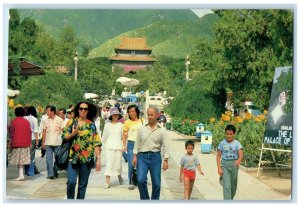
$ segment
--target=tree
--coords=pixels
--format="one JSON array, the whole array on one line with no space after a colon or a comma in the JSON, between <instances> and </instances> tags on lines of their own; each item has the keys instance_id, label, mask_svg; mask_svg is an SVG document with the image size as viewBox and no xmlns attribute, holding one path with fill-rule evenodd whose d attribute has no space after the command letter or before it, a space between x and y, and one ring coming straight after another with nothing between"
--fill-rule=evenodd
<instances>
[{"instance_id":1,"label":"tree","mask_svg":"<svg viewBox=\"0 0 300 207\"><path fill-rule=\"evenodd\" d=\"M72 78L56 72L50 69L45 75L41 76L35 76L29 77L27 81L22 81L22 91L20 95L16 99L16 103L27 104L37 106L41 106L43 107L47 105L53 105L57 107L66 108L71 104L75 104L83 99L83 91L79 82L73 82Z\"/></svg>"},{"instance_id":2,"label":"tree","mask_svg":"<svg viewBox=\"0 0 300 207\"><path fill-rule=\"evenodd\" d=\"M21 69L19 65L20 65L20 61L18 57L14 56L12 56L9 61L12 65L13 66L11 74L8 77L8 87L14 89L20 89L21 85L21 80L20 73Z\"/></svg>"},{"instance_id":3,"label":"tree","mask_svg":"<svg viewBox=\"0 0 300 207\"><path fill-rule=\"evenodd\" d=\"M234 97L237 105L240 101L247 100L255 100L258 107L263 109L268 107L270 98L272 84L275 68L279 66L287 66L292 65L293 55L293 12L289 10L219 10L214 12L221 17L220 21L216 24L216 43L224 48L223 53L225 59L229 66L223 69L223 74L228 74L221 77L218 81L219 85L224 83L230 87L234 93Z\"/></svg>"},{"instance_id":4,"label":"tree","mask_svg":"<svg viewBox=\"0 0 300 207\"><path fill-rule=\"evenodd\" d=\"M216 101L221 101L215 99L214 95L205 87L209 83L210 77L208 76L198 76L191 81L187 81L182 88L179 93L174 99L171 103L166 110L170 113L171 116L191 119L200 120L203 122L208 122L211 117L215 117L220 115L224 109L224 107L216 107L217 104Z\"/></svg>"},{"instance_id":5,"label":"tree","mask_svg":"<svg viewBox=\"0 0 300 207\"><path fill-rule=\"evenodd\" d=\"M20 17L19 12L15 9L10 9L9 12L9 17L10 15L9 22L9 29L14 30L19 26L20 22Z\"/></svg>"},{"instance_id":6,"label":"tree","mask_svg":"<svg viewBox=\"0 0 300 207\"><path fill-rule=\"evenodd\" d=\"M91 44L87 43L83 43L81 46L82 52L81 51L81 56L86 58L86 56L87 58L89 53L93 48L93 46Z\"/></svg>"},{"instance_id":7,"label":"tree","mask_svg":"<svg viewBox=\"0 0 300 207\"><path fill-rule=\"evenodd\" d=\"M56 40L46 31L45 26L41 25L38 26L36 41L34 47L31 51L28 51L27 56L26 54L27 59L31 60L36 63L42 65L46 67L56 66L55 59L56 54L55 56L56 47L58 47L58 44Z\"/></svg>"},{"instance_id":8,"label":"tree","mask_svg":"<svg viewBox=\"0 0 300 207\"><path fill-rule=\"evenodd\" d=\"M71 63L69 62L73 62L73 60L79 41L72 27L67 25L66 25L60 33L59 35L58 44L56 48L55 46L55 58L57 65L65 65Z\"/></svg>"},{"instance_id":9,"label":"tree","mask_svg":"<svg viewBox=\"0 0 300 207\"><path fill-rule=\"evenodd\" d=\"M113 88L118 87L116 81L117 78L121 76L121 71L117 70L113 73L111 70L111 65L108 59L106 58L105 58L83 59L85 58L79 60L78 65L78 80L82 86L84 92L94 93L99 95L102 100L106 97L110 96Z\"/></svg>"},{"instance_id":10,"label":"tree","mask_svg":"<svg viewBox=\"0 0 300 207\"><path fill-rule=\"evenodd\" d=\"M37 32L37 27L34 20L30 18L25 18L20 24L20 18L17 10L10 10L10 13L11 17L9 21L9 55L11 58L14 54L20 57L24 56L30 51L34 48L34 44L35 44Z\"/></svg>"},{"instance_id":11,"label":"tree","mask_svg":"<svg viewBox=\"0 0 300 207\"><path fill-rule=\"evenodd\" d=\"M178 59L170 58L165 56L157 57L157 61L155 62L153 66L142 69L137 71L131 75L126 75L127 77L132 78L138 79L140 82L140 84L134 87L138 91L144 91L148 89L151 93L166 91L168 96L175 96L179 90L179 86L174 83L178 80L182 80L183 76L184 65L184 61L182 59Z\"/></svg>"}]
</instances>

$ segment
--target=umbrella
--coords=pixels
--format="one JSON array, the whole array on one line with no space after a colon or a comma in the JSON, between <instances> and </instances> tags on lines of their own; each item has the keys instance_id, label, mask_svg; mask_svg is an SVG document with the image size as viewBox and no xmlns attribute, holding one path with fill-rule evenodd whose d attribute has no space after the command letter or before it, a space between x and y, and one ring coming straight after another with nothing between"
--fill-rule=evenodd
<instances>
[{"instance_id":1,"label":"umbrella","mask_svg":"<svg viewBox=\"0 0 300 207\"><path fill-rule=\"evenodd\" d=\"M117 79L116 82L120 82L121 83L126 82L132 80L129 78L125 77L121 77Z\"/></svg>"},{"instance_id":2,"label":"umbrella","mask_svg":"<svg viewBox=\"0 0 300 207\"><path fill-rule=\"evenodd\" d=\"M96 94L92 93L84 93L84 98L87 99L92 99L100 97Z\"/></svg>"},{"instance_id":3,"label":"umbrella","mask_svg":"<svg viewBox=\"0 0 300 207\"><path fill-rule=\"evenodd\" d=\"M117 79L116 82L120 82L121 84L125 86L130 87L130 93L131 91L131 87L139 84L140 83L139 80L127 78L128 77L121 77Z\"/></svg>"},{"instance_id":4,"label":"umbrella","mask_svg":"<svg viewBox=\"0 0 300 207\"><path fill-rule=\"evenodd\" d=\"M12 97L13 97L20 94L20 92L21 91L17 90L8 89L7 94L7 96Z\"/></svg>"}]
</instances>

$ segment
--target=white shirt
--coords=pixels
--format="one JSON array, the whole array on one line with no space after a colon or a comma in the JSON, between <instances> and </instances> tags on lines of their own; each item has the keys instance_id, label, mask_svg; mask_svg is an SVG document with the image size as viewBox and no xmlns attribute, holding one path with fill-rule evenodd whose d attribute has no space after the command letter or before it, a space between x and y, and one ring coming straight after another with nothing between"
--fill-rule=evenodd
<instances>
[{"instance_id":1,"label":"white shirt","mask_svg":"<svg viewBox=\"0 0 300 207\"><path fill-rule=\"evenodd\" d=\"M62 121L64 122L64 128L66 126L69 120L70 119L66 118Z\"/></svg>"},{"instance_id":2,"label":"white shirt","mask_svg":"<svg viewBox=\"0 0 300 207\"><path fill-rule=\"evenodd\" d=\"M64 121L59 117L55 115L54 119L52 119L49 117L43 122L42 123L42 129L45 130L46 130L45 145L53 146L57 146L61 145L62 140L61 139L62 130L64 127Z\"/></svg>"},{"instance_id":3,"label":"white shirt","mask_svg":"<svg viewBox=\"0 0 300 207\"><path fill-rule=\"evenodd\" d=\"M105 124L102 137L102 142L104 145L104 149L115 149L122 150L122 142L123 124L120 122L116 122L118 123L113 124L110 122L106 124Z\"/></svg>"},{"instance_id":4,"label":"white shirt","mask_svg":"<svg viewBox=\"0 0 300 207\"><path fill-rule=\"evenodd\" d=\"M32 140L36 140L35 133L38 133L38 123L37 118L33 117L35 116L28 115L30 116L24 116L25 119L29 121L32 133Z\"/></svg>"},{"instance_id":5,"label":"white shirt","mask_svg":"<svg viewBox=\"0 0 300 207\"><path fill-rule=\"evenodd\" d=\"M101 127L100 119L99 115L95 121L94 121L96 128L97 131L100 136L101 134L101 130L100 125Z\"/></svg>"},{"instance_id":6,"label":"white shirt","mask_svg":"<svg viewBox=\"0 0 300 207\"><path fill-rule=\"evenodd\" d=\"M43 122L49 117L47 116L49 115L46 114L42 115L40 122L39 129L39 134L42 133L43 129L42 130Z\"/></svg>"}]
</instances>

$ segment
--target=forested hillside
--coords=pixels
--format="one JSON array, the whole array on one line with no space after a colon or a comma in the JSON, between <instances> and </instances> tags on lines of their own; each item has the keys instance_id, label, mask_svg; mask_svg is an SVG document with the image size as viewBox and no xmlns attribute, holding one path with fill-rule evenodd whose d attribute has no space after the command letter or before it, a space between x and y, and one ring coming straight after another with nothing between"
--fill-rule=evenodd
<instances>
[{"instance_id":1,"label":"forested hillside","mask_svg":"<svg viewBox=\"0 0 300 207\"><path fill-rule=\"evenodd\" d=\"M82 44L87 44L93 48L118 35L131 30L140 28L162 20L168 20L181 22L192 21L199 18L190 10L171 10L125 9L64 9L19 9L21 20L26 17L30 17L40 24L46 25L47 31L54 37L58 37L61 30L67 25L72 27L80 40L81 40Z\"/></svg>"},{"instance_id":2,"label":"forested hillside","mask_svg":"<svg viewBox=\"0 0 300 207\"><path fill-rule=\"evenodd\" d=\"M208 14L203 17L197 20L186 22L182 22L168 21L166 20L158 22L152 24L139 29L129 31L122 34L108 41L96 48L92 50L89 54L88 58L99 57L106 57L110 56L114 54L114 48L120 44L120 36L124 35L130 37L140 37L147 36L147 42L148 46L152 48L154 56L168 56L174 58L184 58L188 54L194 51L196 43L200 38L204 38L210 41L214 39L214 35L213 26L218 20L218 16L214 14Z\"/></svg>"}]
</instances>

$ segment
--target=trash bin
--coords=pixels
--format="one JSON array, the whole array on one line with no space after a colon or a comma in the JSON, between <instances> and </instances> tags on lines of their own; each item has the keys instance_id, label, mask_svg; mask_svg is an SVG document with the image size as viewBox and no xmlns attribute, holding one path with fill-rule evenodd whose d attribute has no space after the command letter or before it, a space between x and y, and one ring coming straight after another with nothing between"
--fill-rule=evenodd
<instances>
[{"instance_id":1,"label":"trash bin","mask_svg":"<svg viewBox=\"0 0 300 207\"><path fill-rule=\"evenodd\" d=\"M196 125L196 133L195 134L196 138L199 138L201 142L201 133L204 132L204 124L200 123Z\"/></svg>"},{"instance_id":2,"label":"trash bin","mask_svg":"<svg viewBox=\"0 0 300 207\"><path fill-rule=\"evenodd\" d=\"M212 149L212 133L209 131L205 131L201 133L201 152L204 153L211 153Z\"/></svg>"}]
</instances>

